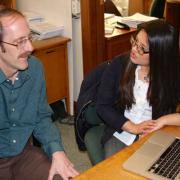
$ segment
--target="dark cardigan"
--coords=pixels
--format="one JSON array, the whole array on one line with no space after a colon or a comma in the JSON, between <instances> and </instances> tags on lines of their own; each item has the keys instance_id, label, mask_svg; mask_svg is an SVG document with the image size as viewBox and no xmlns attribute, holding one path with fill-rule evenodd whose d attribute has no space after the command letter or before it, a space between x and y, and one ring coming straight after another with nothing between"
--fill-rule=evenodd
<instances>
[{"instance_id":1,"label":"dark cardigan","mask_svg":"<svg viewBox=\"0 0 180 180\"><path fill-rule=\"evenodd\" d=\"M127 120L127 119L124 115L124 110L126 109L121 109L117 108L117 101L119 100L120 94L119 89L120 83L120 79L123 75L126 64L126 63L129 59L129 54L125 54L115 58L108 67L103 74L101 81L100 87L98 89L97 101L96 106L96 110L98 114L103 120L105 123L107 127L103 136L102 141L103 143L107 141L112 135L115 131L121 132L123 131L121 128L123 125ZM156 119L164 114L164 113L158 110L154 107L152 107L152 119ZM176 109L174 108L173 112L176 112Z\"/></svg>"}]
</instances>

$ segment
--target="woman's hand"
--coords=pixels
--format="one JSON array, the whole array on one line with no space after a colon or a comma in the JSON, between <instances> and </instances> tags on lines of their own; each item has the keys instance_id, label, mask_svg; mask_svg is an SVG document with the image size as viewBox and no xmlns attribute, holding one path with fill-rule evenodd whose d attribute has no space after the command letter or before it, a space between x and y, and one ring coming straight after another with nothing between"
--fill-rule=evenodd
<instances>
[{"instance_id":1,"label":"woman's hand","mask_svg":"<svg viewBox=\"0 0 180 180\"><path fill-rule=\"evenodd\" d=\"M155 129L157 125L156 121L152 120L148 120L141 123L137 124L136 124L130 121L128 121L123 125L122 129L131 133L139 135L143 134L147 134L151 132Z\"/></svg>"},{"instance_id":2,"label":"woman's hand","mask_svg":"<svg viewBox=\"0 0 180 180\"><path fill-rule=\"evenodd\" d=\"M155 120L156 124L155 128L152 130L154 131L162 128L166 125L171 125L180 126L180 113L172 113L174 114L170 114L162 116L159 118Z\"/></svg>"}]
</instances>

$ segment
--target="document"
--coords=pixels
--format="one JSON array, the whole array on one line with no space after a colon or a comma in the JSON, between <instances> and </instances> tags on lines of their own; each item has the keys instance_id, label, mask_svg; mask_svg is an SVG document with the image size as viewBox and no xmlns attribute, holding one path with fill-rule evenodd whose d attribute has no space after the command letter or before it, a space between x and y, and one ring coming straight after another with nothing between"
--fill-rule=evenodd
<instances>
[{"instance_id":1,"label":"document","mask_svg":"<svg viewBox=\"0 0 180 180\"><path fill-rule=\"evenodd\" d=\"M137 28L137 25L141 23L153 20L158 19L158 18L145 15L144 15L140 13L135 13L134 15L126 17L121 18L121 22L128 25L128 26L133 28Z\"/></svg>"},{"instance_id":2,"label":"document","mask_svg":"<svg viewBox=\"0 0 180 180\"><path fill-rule=\"evenodd\" d=\"M111 18L115 17L115 15L110 13L104 13L104 18L105 20Z\"/></svg>"},{"instance_id":3,"label":"document","mask_svg":"<svg viewBox=\"0 0 180 180\"><path fill-rule=\"evenodd\" d=\"M124 131L121 133L116 132L112 135L128 146L132 144L134 141L136 137L136 135L130 133L125 131Z\"/></svg>"}]
</instances>

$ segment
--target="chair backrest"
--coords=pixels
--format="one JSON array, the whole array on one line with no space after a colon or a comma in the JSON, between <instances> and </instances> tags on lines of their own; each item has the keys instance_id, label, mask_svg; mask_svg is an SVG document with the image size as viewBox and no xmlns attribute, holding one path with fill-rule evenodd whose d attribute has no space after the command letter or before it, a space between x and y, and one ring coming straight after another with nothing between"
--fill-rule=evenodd
<instances>
[{"instance_id":1,"label":"chair backrest","mask_svg":"<svg viewBox=\"0 0 180 180\"><path fill-rule=\"evenodd\" d=\"M163 18L165 6L166 0L153 0L151 6L149 15L152 16L160 18Z\"/></svg>"},{"instance_id":2,"label":"chair backrest","mask_svg":"<svg viewBox=\"0 0 180 180\"><path fill-rule=\"evenodd\" d=\"M76 116L75 121L75 132L76 140L79 150L83 150L82 151L86 150L86 148L84 142L84 136L89 128L90 128L96 124L89 124L86 119L85 114L86 110L89 106L91 104L94 102L96 102L97 96L97 91L100 84L102 75L103 73L110 63L111 62L107 61L99 65L88 74L84 79L81 85L80 91L77 102L77 107L75 112Z\"/></svg>"}]
</instances>

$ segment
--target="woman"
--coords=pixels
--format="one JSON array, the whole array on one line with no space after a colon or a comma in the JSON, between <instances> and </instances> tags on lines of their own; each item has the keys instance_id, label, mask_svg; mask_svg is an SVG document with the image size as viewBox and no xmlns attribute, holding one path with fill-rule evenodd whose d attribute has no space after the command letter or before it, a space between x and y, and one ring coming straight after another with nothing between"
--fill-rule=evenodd
<instances>
[{"instance_id":1,"label":"woman","mask_svg":"<svg viewBox=\"0 0 180 180\"><path fill-rule=\"evenodd\" d=\"M141 136L143 136L151 132L159 129L166 125L180 125L180 114L176 109L180 101L180 67L178 34L174 27L163 20L155 20L140 25L135 36L131 38L131 43L132 47L130 55L123 55L114 59L103 75L101 84L98 91L97 110L98 115L102 118L107 126L102 141L104 145L105 157L107 157L118 151L126 146L131 144Z\"/></svg>"}]
</instances>

